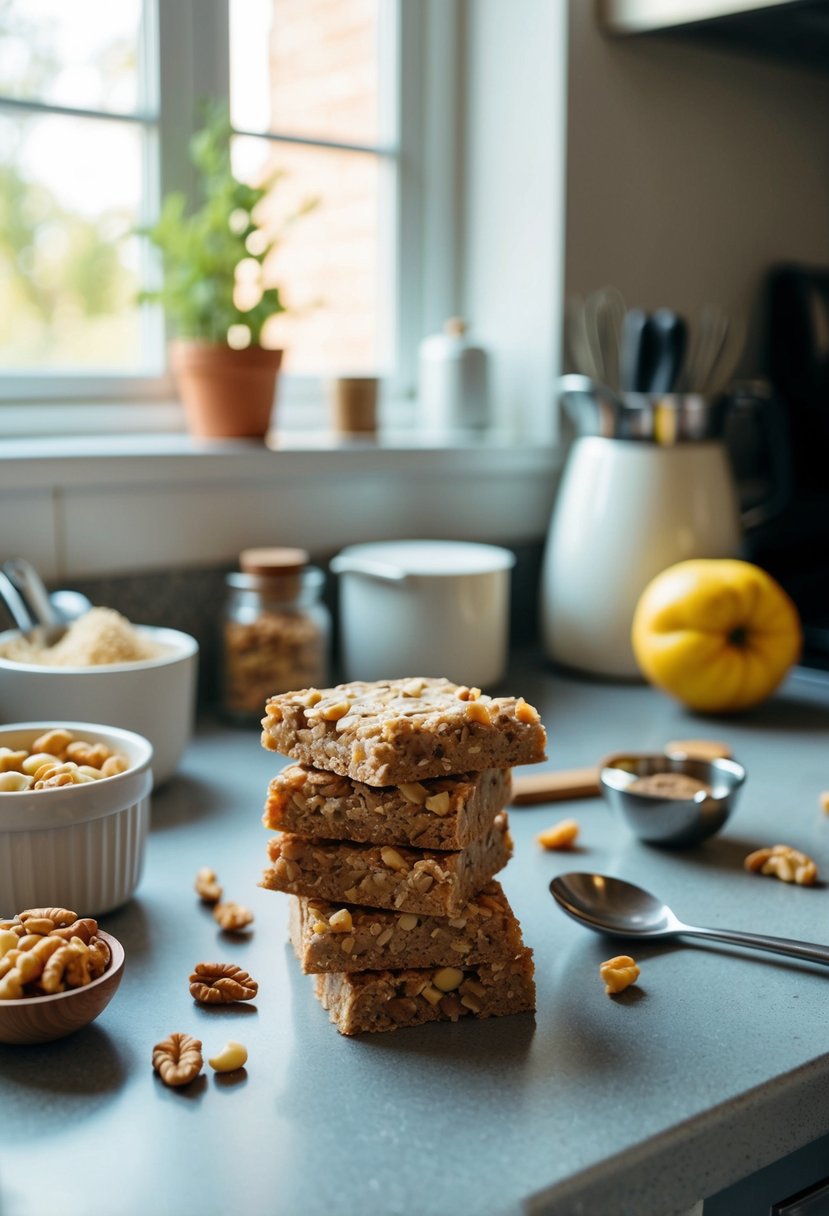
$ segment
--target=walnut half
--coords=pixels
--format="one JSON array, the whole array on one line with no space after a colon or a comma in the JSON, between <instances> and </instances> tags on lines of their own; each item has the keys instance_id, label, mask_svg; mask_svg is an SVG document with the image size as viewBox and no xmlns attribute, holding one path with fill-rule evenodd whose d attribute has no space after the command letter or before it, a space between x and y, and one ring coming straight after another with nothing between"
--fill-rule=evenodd
<instances>
[{"instance_id":1,"label":"walnut half","mask_svg":"<svg viewBox=\"0 0 829 1216\"><path fill-rule=\"evenodd\" d=\"M200 1073L203 1066L202 1045L201 1041L185 1033L174 1033L153 1047L152 1064L164 1084L171 1087L183 1086L194 1080Z\"/></svg>"},{"instance_id":2,"label":"walnut half","mask_svg":"<svg viewBox=\"0 0 829 1216\"><path fill-rule=\"evenodd\" d=\"M226 1004L253 999L258 993L258 984L247 972L235 964L225 963L205 963L198 963L190 978L190 992L196 1001L203 1004Z\"/></svg>"}]
</instances>

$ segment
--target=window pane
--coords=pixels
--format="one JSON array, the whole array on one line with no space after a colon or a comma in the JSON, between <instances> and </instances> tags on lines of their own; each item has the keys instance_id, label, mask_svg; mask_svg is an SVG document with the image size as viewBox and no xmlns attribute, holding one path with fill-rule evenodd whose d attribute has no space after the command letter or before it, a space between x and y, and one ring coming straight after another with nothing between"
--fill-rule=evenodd
<instances>
[{"instance_id":1,"label":"window pane","mask_svg":"<svg viewBox=\"0 0 829 1216\"><path fill-rule=\"evenodd\" d=\"M382 281L391 269L381 262L381 192L389 187L390 168L374 155L278 144L254 138L237 138L233 147L234 170L243 178L254 182L277 170L283 173L263 206L264 228L278 232L285 217L295 213L309 198L317 201L316 207L285 229L283 238L266 263L266 285L277 285L289 311L269 321L265 341L285 349L285 369L293 373L319 374L355 371L381 371L389 364L384 339L392 318L380 318L380 297L391 298Z\"/></svg>"},{"instance_id":2,"label":"window pane","mask_svg":"<svg viewBox=\"0 0 829 1216\"><path fill-rule=\"evenodd\" d=\"M134 112L139 102L141 0L0 0L0 93L13 98L112 112Z\"/></svg>"},{"instance_id":3,"label":"window pane","mask_svg":"<svg viewBox=\"0 0 829 1216\"><path fill-rule=\"evenodd\" d=\"M0 317L0 367L19 370L91 368L124 371L136 370L141 360L141 313L134 302L139 278L139 242L128 234L138 221L137 206L140 197L143 131L132 124L51 115L21 118L0 112Z\"/></svg>"},{"instance_id":4,"label":"window pane","mask_svg":"<svg viewBox=\"0 0 829 1216\"><path fill-rule=\"evenodd\" d=\"M368 144L378 143L380 0L230 0L230 16L232 120L237 128Z\"/></svg>"}]
</instances>

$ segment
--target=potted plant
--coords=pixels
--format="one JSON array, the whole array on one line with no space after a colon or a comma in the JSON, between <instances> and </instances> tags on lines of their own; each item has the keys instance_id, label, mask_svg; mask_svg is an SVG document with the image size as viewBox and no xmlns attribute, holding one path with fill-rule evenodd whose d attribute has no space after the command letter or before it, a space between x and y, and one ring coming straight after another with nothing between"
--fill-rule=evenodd
<instances>
[{"instance_id":1,"label":"potted plant","mask_svg":"<svg viewBox=\"0 0 829 1216\"><path fill-rule=\"evenodd\" d=\"M185 196L177 191L166 196L157 223L140 231L160 250L163 276L160 288L141 292L141 300L161 303L177 334L170 346L170 363L191 433L199 437L264 437L269 427L283 351L263 346L263 327L270 318L286 310L278 286L264 286L262 268L280 236L258 223L258 213L279 175L275 174L256 187L234 177L230 154L231 126L226 106L216 105L209 108L205 125L191 140L190 155L195 166L201 203L189 212ZM316 204L307 202L288 220L293 220ZM242 285L238 273L242 262L248 272Z\"/></svg>"}]
</instances>

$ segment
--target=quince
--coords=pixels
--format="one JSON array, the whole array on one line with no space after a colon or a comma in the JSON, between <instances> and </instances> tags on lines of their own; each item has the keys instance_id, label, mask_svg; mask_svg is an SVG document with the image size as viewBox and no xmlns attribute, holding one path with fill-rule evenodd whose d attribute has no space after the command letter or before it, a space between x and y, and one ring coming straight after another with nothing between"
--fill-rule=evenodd
<instances>
[{"instance_id":1,"label":"quince","mask_svg":"<svg viewBox=\"0 0 829 1216\"><path fill-rule=\"evenodd\" d=\"M632 645L638 665L646 679L696 711L716 713L734 712L761 703L775 690L802 653L802 628L796 607L782 587L767 572L749 562L733 559L697 559L680 562L659 573L647 586L638 600L632 626Z\"/></svg>"}]
</instances>

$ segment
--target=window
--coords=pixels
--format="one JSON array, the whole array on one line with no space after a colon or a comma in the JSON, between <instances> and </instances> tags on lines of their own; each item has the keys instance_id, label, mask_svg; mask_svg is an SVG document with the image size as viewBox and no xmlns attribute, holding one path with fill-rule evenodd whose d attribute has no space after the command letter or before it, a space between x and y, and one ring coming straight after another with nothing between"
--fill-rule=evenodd
<instances>
[{"instance_id":1,"label":"window","mask_svg":"<svg viewBox=\"0 0 829 1216\"><path fill-rule=\"evenodd\" d=\"M424 5L398 0L117 0L0 0L0 316L0 398L104 400L167 396L164 320L155 309L135 303L138 288L153 272L153 255L134 229L155 216L161 197L172 188L192 191L186 147L208 97L227 100L236 132L231 153L238 175L251 178L278 167L281 176L273 195L274 210L313 196L317 206L291 229L267 270L281 286L290 312L274 319L270 340L286 348L285 371L298 377L317 377L334 372L375 371L402 385L411 373L419 329L419 102L415 91ZM406 257L406 291L399 268Z\"/></svg>"},{"instance_id":2,"label":"window","mask_svg":"<svg viewBox=\"0 0 829 1216\"><path fill-rule=\"evenodd\" d=\"M80 373L158 374L160 370L160 327L134 303L142 272L142 248L134 231L154 203L150 186L157 138L148 7L139 0L124 0L116 5L86 0L67 5L60 0L0 0L0 313L4 318L0 350L0 368L4 376L13 373L65 376Z\"/></svg>"}]
</instances>

